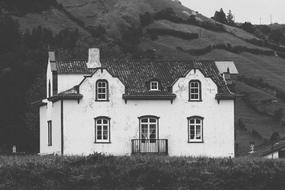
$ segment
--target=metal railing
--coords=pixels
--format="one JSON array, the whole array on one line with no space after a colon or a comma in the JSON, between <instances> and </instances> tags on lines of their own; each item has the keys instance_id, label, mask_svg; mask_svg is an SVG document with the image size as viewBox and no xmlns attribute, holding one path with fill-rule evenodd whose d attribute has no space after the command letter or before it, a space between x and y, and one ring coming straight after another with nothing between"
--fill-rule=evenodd
<instances>
[{"instance_id":1,"label":"metal railing","mask_svg":"<svg viewBox=\"0 0 285 190\"><path fill-rule=\"evenodd\" d=\"M168 154L168 139L132 139L132 154L143 153L153 153L164 154Z\"/></svg>"}]
</instances>

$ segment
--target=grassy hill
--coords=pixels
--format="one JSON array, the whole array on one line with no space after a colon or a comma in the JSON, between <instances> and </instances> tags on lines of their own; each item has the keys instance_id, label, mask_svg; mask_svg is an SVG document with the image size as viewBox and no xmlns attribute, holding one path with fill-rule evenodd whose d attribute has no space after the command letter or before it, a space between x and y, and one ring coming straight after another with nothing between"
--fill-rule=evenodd
<instances>
[{"instance_id":1,"label":"grassy hill","mask_svg":"<svg viewBox=\"0 0 285 190\"><path fill-rule=\"evenodd\" d=\"M246 152L250 141L254 141L258 145L268 141L272 133L276 131L280 133L281 137L285 137L285 119L284 115L277 120L273 115L280 109L285 110L285 58L277 55L284 53L282 49L278 51L271 46L265 44L264 39L260 39L256 34L247 32L239 27L230 26L218 23L200 14L181 5L179 1L169 0L99 0L95 1L89 0L57 0L58 6L53 5L44 11L28 13L21 15L11 13L12 17L18 21L22 32L39 26L50 29L55 35L64 29L77 29L80 34L80 38L76 43L77 48L82 50L76 52L86 52L87 47L94 46L102 48L104 56L129 56L162 59L176 58L183 59L199 59L234 60L241 76L236 85L235 91L246 96L237 100L236 113L236 123L241 120L245 123L247 131L237 126L237 141L240 153ZM74 56L82 57L87 55L73 53ZM257 41L262 43L253 43Z\"/></svg>"}]
</instances>

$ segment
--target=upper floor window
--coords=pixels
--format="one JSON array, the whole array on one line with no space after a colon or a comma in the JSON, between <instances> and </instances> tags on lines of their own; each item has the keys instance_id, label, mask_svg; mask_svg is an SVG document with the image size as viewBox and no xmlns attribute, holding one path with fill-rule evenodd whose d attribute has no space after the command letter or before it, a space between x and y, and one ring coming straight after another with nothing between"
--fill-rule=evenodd
<instances>
[{"instance_id":1,"label":"upper floor window","mask_svg":"<svg viewBox=\"0 0 285 190\"><path fill-rule=\"evenodd\" d=\"M96 83L96 100L99 101L108 101L108 97L109 99L108 94L109 96L108 91L108 81L106 80L98 80Z\"/></svg>"},{"instance_id":2,"label":"upper floor window","mask_svg":"<svg viewBox=\"0 0 285 190\"><path fill-rule=\"evenodd\" d=\"M203 118L198 116L188 117L188 141L189 143L194 142L203 142Z\"/></svg>"},{"instance_id":3,"label":"upper floor window","mask_svg":"<svg viewBox=\"0 0 285 190\"><path fill-rule=\"evenodd\" d=\"M159 89L159 82L157 81L150 81L150 90L153 91L158 91Z\"/></svg>"},{"instance_id":4,"label":"upper floor window","mask_svg":"<svg viewBox=\"0 0 285 190\"><path fill-rule=\"evenodd\" d=\"M95 119L95 143L109 143L110 141L110 118L106 117L98 117L96 118Z\"/></svg>"},{"instance_id":5,"label":"upper floor window","mask_svg":"<svg viewBox=\"0 0 285 190\"><path fill-rule=\"evenodd\" d=\"M197 80L191 80L189 83L189 101L201 101L201 82Z\"/></svg>"}]
</instances>

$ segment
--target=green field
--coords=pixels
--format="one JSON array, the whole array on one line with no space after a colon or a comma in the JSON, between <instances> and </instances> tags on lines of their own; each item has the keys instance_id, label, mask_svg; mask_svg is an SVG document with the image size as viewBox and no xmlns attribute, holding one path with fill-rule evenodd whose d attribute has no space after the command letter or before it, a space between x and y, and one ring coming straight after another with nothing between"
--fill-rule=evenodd
<instances>
[{"instance_id":1,"label":"green field","mask_svg":"<svg viewBox=\"0 0 285 190\"><path fill-rule=\"evenodd\" d=\"M285 160L267 160L250 158L226 159L199 158L152 156L133 156L117 157L95 154L87 157L71 157L49 156L0 156L0 190L19 189L25 190L38 189L61 189L75 189L86 190L92 189L109 190L116 189L133 190L137 189L154 190L184 190L188 189L205 190L224 190L228 189L233 190L272 190L283 189L285 182Z\"/></svg>"}]
</instances>

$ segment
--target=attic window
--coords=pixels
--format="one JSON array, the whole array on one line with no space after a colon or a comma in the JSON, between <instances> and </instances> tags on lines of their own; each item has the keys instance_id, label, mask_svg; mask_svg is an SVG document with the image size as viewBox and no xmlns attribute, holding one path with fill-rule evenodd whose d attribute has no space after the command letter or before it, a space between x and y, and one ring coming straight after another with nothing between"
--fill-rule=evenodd
<instances>
[{"instance_id":1,"label":"attic window","mask_svg":"<svg viewBox=\"0 0 285 190\"><path fill-rule=\"evenodd\" d=\"M159 82L157 81L151 81L150 84L150 91L158 91L159 89Z\"/></svg>"}]
</instances>

